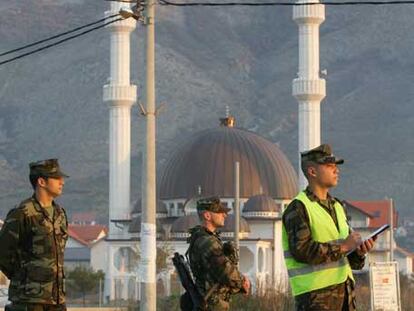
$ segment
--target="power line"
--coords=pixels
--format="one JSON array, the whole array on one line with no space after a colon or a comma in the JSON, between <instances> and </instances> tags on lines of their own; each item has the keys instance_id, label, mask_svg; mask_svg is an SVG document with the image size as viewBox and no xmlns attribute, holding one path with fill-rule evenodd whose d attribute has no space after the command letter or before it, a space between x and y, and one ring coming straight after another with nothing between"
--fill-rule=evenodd
<instances>
[{"instance_id":1,"label":"power line","mask_svg":"<svg viewBox=\"0 0 414 311\"><path fill-rule=\"evenodd\" d=\"M158 0L158 4L165 6L179 6L183 7L192 6L293 6L314 5L321 4L335 6L341 6L348 5L346 6L363 5L387 5L410 4L414 4L414 0L407 0L371 1L357 1L335 2L330 1L301 3L289 2L194 2L190 3L182 2L171 2L167 0ZM28 44L24 46L7 51L0 54L0 57L49 41L97 24L113 17L121 15L118 13L96 21L50 37ZM0 65L2 65L35 53L49 48L70 40L86 34L90 32L104 27L112 23L122 20L124 18L120 18L90 29L75 35L66 38L40 48L17 56L1 62ZM106 1L126 3L136 3L140 0L104 0Z\"/></svg>"},{"instance_id":2,"label":"power line","mask_svg":"<svg viewBox=\"0 0 414 311\"><path fill-rule=\"evenodd\" d=\"M414 4L414 1L410 0L402 1L399 0L395 1L353 1L335 2L331 1L313 2L306 3L284 2L191 2L193 3L185 2L172 2L165 0L158 0L160 5L171 6L179 6L183 7L194 6L297 6L316 5L321 4L329 6L345 6L368 5L389 5ZM128 0L105 0L108 1L120 1L124 2Z\"/></svg>"},{"instance_id":3,"label":"power line","mask_svg":"<svg viewBox=\"0 0 414 311\"><path fill-rule=\"evenodd\" d=\"M17 56L4 61L0 62L0 66L5 64L16 60L36 53L58 45L65 42L76 38L82 36L86 34L104 27L108 25L124 19L125 18L117 18L119 19L112 20L101 25L92 28L72 36L63 39L37 49Z\"/></svg>"},{"instance_id":4,"label":"power line","mask_svg":"<svg viewBox=\"0 0 414 311\"><path fill-rule=\"evenodd\" d=\"M350 1L336 2L332 1L312 2L307 3L285 2L195 2L191 3L187 2L172 2L165 0L158 0L158 4L165 6L297 6L316 5L321 4L329 6L344 6L367 5L391 5L410 4L414 4L414 1L410 0L406 0L374 1ZM133 0L103 0L109 2L132 3L137 3Z\"/></svg>"},{"instance_id":5,"label":"power line","mask_svg":"<svg viewBox=\"0 0 414 311\"><path fill-rule=\"evenodd\" d=\"M135 3L138 1L128 0L105 0L104 1L110 2L114 2L129 3Z\"/></svg>"},{"instance_id":6,"label":"power line","mask_svg":"<svg viewBox=\"0 0 414 311\"><path fill-rule=\"evenodd\" d=\"M107 19L118 16L119 14L120 13L112 15L96 21L70 30L41 40L28 44L24 46L7 51L0 54L0 57L19 51L39 44L55 39L60 37L80 30L94 25L103 22Z\"/></svg>"}]
</instances>

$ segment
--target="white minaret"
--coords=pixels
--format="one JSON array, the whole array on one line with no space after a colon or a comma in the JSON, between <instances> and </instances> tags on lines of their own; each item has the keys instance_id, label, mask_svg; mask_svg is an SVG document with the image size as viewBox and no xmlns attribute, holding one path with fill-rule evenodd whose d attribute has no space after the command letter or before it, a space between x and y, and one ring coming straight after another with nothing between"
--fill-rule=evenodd
<instances>
[{"instance_id":1,"label":"white minaret","mask_svg":"<svg viewBox=\"0 0 414 311\"><path fill-rule=\"evenodd\" d=\"M320 104L326 93L326 89L325 80L319 77L319 26L325 19L325 6L321 4L294 6L293 13L293 20L299 25L299 66L298 77L293 80L292 89L292 93L299 103L299 142L298 146L300 152L314 148L320 144ZM300 157L299 159L299 170L298 168L300 190L307 186L307 182L300 168ZM319 0L299 0L297 3L319 2Z\"/></svg>"},{"instance_id":2,"label":"white minaret","mask_svg":"<svg viewBox=\"0 0 414 311\"><path fill-rule=\"evenodd\" d=\"M136 27L136 22L132 17L109 25L108 27L111 33L110 60L110 72L109 83L103 87L103 97L104 101L109 103L110 110L109 149L109 230L108 239L112 240L126 237L127 231L121 226L115 225L114 221L119 220L126 220L130 218L130 168L131 146L131 120L130 115L131 107L136 100L137 87L130 84L130 34ZM109 243L108 257L107 261L108 265L105 289L105 295L114 300L114 279L118 273L122 274L122 271L117 271L114 265L114 257L116 253L116 249ZM106 16L117 14L121 8L128 6L124 3L112 2L110 11L105 12Z\"/></svg>"}]
</instances>

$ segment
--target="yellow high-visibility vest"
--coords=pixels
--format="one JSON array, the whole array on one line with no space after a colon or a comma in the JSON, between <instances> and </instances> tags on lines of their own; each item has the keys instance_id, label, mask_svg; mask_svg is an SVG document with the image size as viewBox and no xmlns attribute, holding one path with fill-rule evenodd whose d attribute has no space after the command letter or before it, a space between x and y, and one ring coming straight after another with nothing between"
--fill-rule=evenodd
<instances>
[{"instance_id":1,"label":"yellow high-visibility vest","mask_svg":"<svg viewBox=\"0 0 414 311\"><path fill-rule=\"evenodd\" d=\"M289 250L287 233L283 225L282 234L282 239L285 261L287 268L290 282L294 296L344 282L349 278L354 280L351 268L346 257L341 258L339 261L319 264L320 265L311 265L301 262L295 260ZM334 206L339 226L339 232L334 221L328 212L316 202L310 200L303 190L295 198L303 203L306 209L309 219L312 236L312 239L319 243L332 242L337 242L345 240L349 234L349 229L343 207L339 202L335 202Z\"/></svg>"}]
</instances>

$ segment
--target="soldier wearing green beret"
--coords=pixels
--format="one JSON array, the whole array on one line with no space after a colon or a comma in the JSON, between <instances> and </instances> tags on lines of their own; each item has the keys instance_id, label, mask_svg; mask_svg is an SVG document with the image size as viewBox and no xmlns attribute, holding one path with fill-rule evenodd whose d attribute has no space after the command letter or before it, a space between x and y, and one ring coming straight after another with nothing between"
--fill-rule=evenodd
<instances>
[{"instance_id":1,"label":"soldier wearing green beret","mask_svg":"<svg viewBox=\"0 0 414 311\"><path fill-rule=\"evenodd\" d=\"M201 224L189 230L190 236L187 241L190 245L188 251L188 257L191 269L195 278L196 285L201 294L205 297L208 311L225 311L229 310L229 303L232 295L240 292L247 294L250 289L250 281L238 270L236 258L228 246L229 244L222 242L217 229L224 226L225 220L230 209L222 205L219 198L214 197L197 200L197 210Z\"/></svg>"},{"instance_id":2,"label":"soldier wearing green beret","mask_svg":"<svg viewBox=\"0 0 414 311\"><path fill-rule=\"evenodd\" d=\"M296 310L301 311L351 311L356 310L354 287L354 280L352 269L356 270L363 269L366 253L370 251L374 245L374 238L362 243L360 234L352 230L348 223L344 209L340 201L329 194L329 190L337 185L339 176L339 166L345 161L333 155L331 145L324 144L301 154L301 168L309 184L306 189L300 192L283 213L283 223L282 238L285 260L288 271L289 279L295 300Z\"/></svg>"},{"instance_id":3,"label":"soldier wearing green beret","mask_svg":"<svg viewBox=\"0 0 414 311\"><path fill-rule=\"evenodd\" d=\"M30 163L30 181L34 191L33 196L23 201L15 208L9 212L0 233L0 270L10 279L9 294L10 304L6 306L6 311L66 311L65 298L65 290L63 265L64 261L64 249L68 237L67 230L67 219L64 209L53 200L62 193L65 175L61 170L57 159L49 159L41 161Z\"/></svg>"}]
</instances>

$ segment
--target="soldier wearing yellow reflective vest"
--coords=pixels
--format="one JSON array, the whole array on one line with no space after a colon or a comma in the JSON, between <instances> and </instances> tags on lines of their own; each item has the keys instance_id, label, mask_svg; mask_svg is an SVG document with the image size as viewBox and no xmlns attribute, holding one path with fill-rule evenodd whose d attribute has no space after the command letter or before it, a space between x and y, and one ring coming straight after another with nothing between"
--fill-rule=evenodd
<instances>
[{"instance_id":1,"label":"soldier wearing yellow reflective vest","mask_svg":"<svg viewBox=\"0 0 414 311\"><path fill-rule=\"evenodd\" d=\"M301 164L302 170L309 183L308 187L297 195L283 213L283 228L282 235L285 260L297 311L351 311L356 310L354 287L355 282L351 269L363 269L366 253L370 251L374 245L374 240L370 239L361 244L361 237L359 233L353 231L348 224L345 212L340 202L329 194L329 189L336 186L338 182L339 172L338 166L345 161L334 156L330 145L324 144L311 150L301 153ZM355 249L354 253L347 254Z\"/></svg>"}]
</instances>

